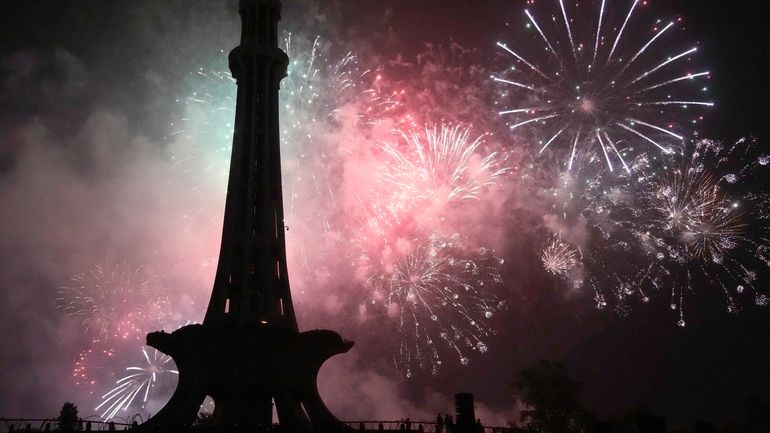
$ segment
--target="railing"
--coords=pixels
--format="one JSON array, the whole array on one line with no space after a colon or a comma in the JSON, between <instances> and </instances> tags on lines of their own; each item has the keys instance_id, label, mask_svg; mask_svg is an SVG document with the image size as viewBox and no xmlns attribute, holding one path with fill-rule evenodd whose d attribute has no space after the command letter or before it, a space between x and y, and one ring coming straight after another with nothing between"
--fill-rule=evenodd
<instances>
[{"instance_id":1,"label":"railing","mask_svg":"<svg viewBox=\"0 0 770 433\"><path fill-rule=\"evenodd\" d=\"M40 418L36 419L22 418L0 418L1 431L13 431L17 432L32 431L58 431L59 420L55 418ZM132 423L125 422L105 421L98 419L81 419L76 425L79 431L99 431L97 430L107 431L126 430L132 427Z\"/></svg>"},{"instance_id":2,"label":"railing","mask_svg":"<svg viewBox=\"0 0 770 433\"><path fill-rule=\"evenodd\" d=\"M418 433L422 432L429 433L438 433L437 426L438 424L434 421L424 421L418 420L412 421L398 420L396 421L343 421L343 423L354 430L373 431L405 431L413 433ZM528 430L511 427L489 426L482 426L480 430L476 427L466 428L459 428L455 425L452 429L447 429L447 425L442 425L441 433L525 433L529 433Z\"/></svg>"},{"instance_id":3,"label":"railing","mask_svg":"<svg viewBox=\"0 0 770 433\"><path fill-rule=\"evenodd\" d=\"M510 427L496 427L490 426L463 428L456 426L449 430L444 424L439 432L435 421L377 420L366 420L362 421L343 421L341 422L353 431L379 432L378 431L393 432L426 433L529 433L529 430ZM31 419L27 418L0 418L0 433L7 432L20 432L33 431L37 432L58 431L58 419L50 418ZM96 431L114 431L129 430L142 424L124 419L105 421L91 417L77 421L76 429L81 432ZM212 427L204 425L194 425L184 430L203 432L216 431ZM318 431L326 430L321 426L315 426ZM270 429L259 429L264 431Z\"/></svg>"}]
</instances>

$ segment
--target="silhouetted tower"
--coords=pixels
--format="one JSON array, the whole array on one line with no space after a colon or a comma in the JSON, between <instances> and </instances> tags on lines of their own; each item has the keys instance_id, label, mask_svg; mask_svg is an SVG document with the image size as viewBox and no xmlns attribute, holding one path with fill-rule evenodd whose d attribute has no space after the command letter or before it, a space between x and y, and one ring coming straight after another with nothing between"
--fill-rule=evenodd
<instances>
[{"instance_id":1,"label":"silhouetted tower","mask_svg":"<svg viewBox=\"0 0 770 433\"><path fill-rule=\"evenodd\" d=\"M276 0L240 1L242 24L241 44L230 53L229 60L231 72L238 86L232 154L220 256L212 295L204 323L230 321L246 324L262 323L297 331L287 275L281 177L278 107L279 82L286 76L288 57L277 45L277 23L280 17L280 2Z\"/></svg>"},{"instance_id":2,"label":"silhouetted tower","mask_svg":"<svg viewBox=\"0 0 770 433\"><path fill-rule=\"evenodd\" d=\"M330 356L348 351L353 343L342 339L336 332L323 329L299 333L291 298L287 270L282 198L278 106L279 83L286 73L289 58L277 45L277 24L280 17L280 0L241 0L239 6L242 23L241 43L229 55L230 68L238 86L232 154L220 255L211 298L203 323L183 327L173 333L157 332L148 334L147 343L173 357L179 369L179 384L169 403L142 427L146 429L181 426L192 423L205 397L210 395L215 402L214 423L221 428L253 428L272 424L273 403L280 423L293 431L312 425L324 424L326 430L343 427L321 401L316 385L318 369Z\"/></svg>"}]
</instances>

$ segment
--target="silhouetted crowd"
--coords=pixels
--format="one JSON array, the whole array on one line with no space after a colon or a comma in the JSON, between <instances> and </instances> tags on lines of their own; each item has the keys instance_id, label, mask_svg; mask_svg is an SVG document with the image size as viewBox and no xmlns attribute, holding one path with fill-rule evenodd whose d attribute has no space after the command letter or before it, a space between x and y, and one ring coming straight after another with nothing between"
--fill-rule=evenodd
<instances>
[{"instance_id":1,"label":"silhouetted crowd","mask_svg":"<svg viewBox=\"0 0 770 433\"><path fill-rule=\"evenodd\" d=\"M436 419L436 433L483 433L484 429L481 423L480 419L476 419L475 425L470 426L462 426L458 429L452 416L447 413L442 416L440 412Z\"/></svg>"}]
</instances>

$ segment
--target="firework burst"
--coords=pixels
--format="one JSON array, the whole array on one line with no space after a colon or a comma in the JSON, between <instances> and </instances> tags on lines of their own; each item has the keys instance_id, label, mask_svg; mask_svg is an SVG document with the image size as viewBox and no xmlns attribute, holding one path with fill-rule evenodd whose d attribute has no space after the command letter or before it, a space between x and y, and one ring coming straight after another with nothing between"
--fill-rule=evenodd
<instances>
[{"instance_id":1,"label":"firework burst","mask_svg":"<svg viewBox=\"0 0 770 433\"><path fill-rule=\"evenodd\" d=\"M387 315L398 325L398 348L394 356L395 364L409 377L413 375L412 367L426 369L436 375L442 363L441 345L456 353L461 364L466 365L470 362L469 351L485 353L488 349L485 339L494 334L490 318L504 306L504 302L494 297L494 287L503 282L498 269L503 260L494 256L490 250L481 247L475 253L470 251L459 234L449 238L433 235L423 240L416 239L403 245L404 251L396 254L391 263L385 264L367 280L367 286L372 292L372 305L381 306Z\"/></svg>"},{"instance_id":2,"label":"firework burst","mask_svg":"<svg viewBox=\"0 0 770 433\"><path fill-rule=\"evenodd\" d=\"M85 388L93 394L94 388L100 384L102 374L105 367L104 360L115 359L116 350L112 348L88 348L82 350L77 356L72 369L72 376L76 386Z\"/></svg>"},{"instance_id":3,"label":"firework burst","mask_svg":"<svg viewBox=\"0 0 770 433\"><path fill-rule=\"evenodd\" d=\"M201 198L200 192L210 189L219 192L225 189L230 158L235 102L235 81L229 72L210 67L202 67L190 73L188 79L189 87L194 88L187 96L177 99L182 117L170 124L171 131L166 140L172 143L170 157L175 180L184 180L191 185L191 198ZM200 213L206 210L203 202L196 203Z\"/></svg>"},{"instance_id":4,"label":"firework burst","mask_svg":"<svg viewBox=\"0 0 770 433\"><path fill-rule=\"evenodd\" d=\"M586 282L594 289L599 307L612 303L622 312L628 312L628 302L635 298L647 303L651 292L669 293L671 309L678 313L678 326L685 326L685 304L696 288L714 287L723 293L728 313L736 313L748 303L762 306L768 303L767 295L760 283L770 272L770 239L766 222L770 201L768 194L754 190L765 174L770 157L758 153L756 140L740 140L731 146L712 140L698 140L689 152L655 161L642 157L635 159L636 174L613 177L615 184L597 175L564 204L565 215L576 214L585 223L586 241L579 245Z\"/></svg>"},{"instance_id":5,"label":"firework burst","mask_svg":"<svg viewBox=\"0 0 770 433\"><path fill-rule=\"evenodd\" d=\"M684 299L700 285L716 287L724 293L727 311L733 313L739 311L743 303L738 300L748 294L755 305L767 305L767 295L760 282L770 269L770 238L767 231L766 216L770 208L770 201L766 193L755 191L755 187L763 176L768 156L757 154L757 143L753 140L741 140L731 146L712 140L701 140L696 143L692 152L675 163L672 168L649 182L637 198L648 211L631 233L636 237L653 264L643 275L652 285L671 287L671 307L680 313L679 325L684 326Z\"/></svg>"},{"instance_id":6,"label":"firework burst","mask_svg":"<svg viewBox=\"0 0 770 433\"><path fill-rule=\"evenodd\" d=\"M498 183L508 171L498 153L483 154L484 134L472 140L468 127L442 124L424 128L424 133L396 132L393 141L381 143L381 169L374 173L374 183L361 206L362 214L353 235L356 251L353 261L371 294L370 305L381 309L397 327L398 335L394 349L395 365L411 378L416 368L437 374L442 363L442 355L447 349L455 353L462 364L470 362L470 351L486 352L488 337L494 334L490 319L504 305L494 294L502 280L499 269L503 262L487 248L470 248L471 240L453 231L453 225L464 226L457 215L463 209L471 214L482 202L486 191Z\"/></svg>"},{"instance_id":7,"label":"firework burst","mask_svg":"<svg viewBox=\"0 0 770 433\"><path fill-rule=\"evenodd\" d=\"M390 159L385 170L385 176L388 181L398 186L399 191L417 201L437 201L443 204L468 200L479 200L481 192L487 187L496 184L509 169L502 166L501 157L496 151L481 157L480 152L487 134L481 135L474 139L470 139L470 128L459 125L442 124L425 127L424 133L398 131L402 142L395 146L388 143L383 144L383 149Z\"/></svg>"},{"instance_id":8,"label":"firework burst","mask_svg":"<svg viewBox=\"0 0 770 433\"><path fill-rule=\"evenodd\" d=\"M144 408L150 398L150 394L161 382L179 374L171 358L153 348L150 355L146 349L142 348L143 357L145 364L141 366L132 366L126 368L127 375L117 380L115 387L102 396L102 401L94 410L102 410L101 417L106 420L112 419L121 411L127 411L136 402L140 402L140 408Z\"/></svg>"},{"instance_id":9,"label":"firework burst","mask_svg":"<svg viewBox=\"0 0 770 433\"><path fill-rule=\"evenodd\" d=\"M163 323L170 304L168 297L161 294L160 290L144 268L132 268L125 264L106 264L95 266L92 270L74 275L70 285L59 288L55 302L55 307L71 318L80 321L83 332L94 340L104 343L112 339L121 340L131 339L136 340L143 338L145 332Z\"/></svg>"},{"instance_id":10,"label":"firework burst","mask_svg":"<svg viewBox=\"0 0 770 433\"><path fill-rule=\"evenodd\" d=\"M288 33L284 40L286 53L293 59L288 68L287 77L282 80L280 114L282 133L281 137L282 147L287 155L283 158L287 193L287 219L291 222L304 218L328 222L325 206L313 206L318 211L309 216L298 211L298 207L307 207L308 202L335 203L335 186L329 183L339 169L339 161L331 156L336 154L338 143L329 141L327 137L328 133L336 128L343 109L346 105L369 99L366 88L373 71L360 68L357 56L349 51L339 58L332 58L327 47L319 37L309 40L299 35Z\"/></svg>"},{"instance_id":11,"label":"firework burst","mask_svg":"<svg viewBox=\"0 0 770 433\"><path fill-rule=\"evenodd\" d=\"M572 246L555 237L543 249L541 255L541 261L544 269L552 275L566 277L574 270L578 263L579 258L578 251Z\"/></svg>"},{"instance_id":12,"label":"firework burst","mask_svg":"<svg viewBox=\"0 0 770 433\"><path fill-rule=\"evenodd\" d=\"M590 147L599 149L610 172L619 167L629 172L628 160L637 143L651 146L666 155L680 150L685 140L700 120L700 109L714 106L706 93L709 88L702 82L710 76L709 70L693 66L698 46L683 46L675 40L675 34L683 25L681 19L661 20L637 24L636 16L644 15L645 2L634 0L624 6L603 0L593 2L594 8L558 0L537 10L525 9L523 28L513 43L497 43L505 56L513 62L512 66L492 78L502 88L499 114L503 116L511 130L529 127L529 139L538 144L540 154L550 148L565 149L567 169L571 169L583 150Z\"/></svg>"},{"instance_id":13,"label":"firework burst","mask_svg":"<svg viewBox=\"0 0 770 433\"><path fill-rule=\"evenodd\" d=\"M394 100L382 96L372 87L378 76L372 69L362 67L355 53L347 52L340 56L333 54L330 45L318 37L309 38L296 34L285 34L284 48L292 60L288 68L288 74L281 84L281 104L280 109L284 188L287 225L290 229L287 233L290 266L297 294L304 296L306 287L318 291L325 289L329 273L328 269L337 259L328 253L342 249L345 220L339 216L338 198L346 159L341 155L350 155L344 149L347 141L330 139L339 130L351 126L354 132L375 126L386 113L399 105Z\"/></svg>"}]
</instances>

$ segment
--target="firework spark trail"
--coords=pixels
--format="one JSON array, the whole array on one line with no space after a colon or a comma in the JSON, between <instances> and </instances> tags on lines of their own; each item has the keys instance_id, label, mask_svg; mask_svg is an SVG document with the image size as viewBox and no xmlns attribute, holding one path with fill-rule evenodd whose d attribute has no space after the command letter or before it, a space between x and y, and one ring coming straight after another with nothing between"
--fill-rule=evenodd
<instances>
[{"instance_id":1,"label":"firework spark trail","mask_svg":"<svg viewBox=\"0 0 770 433\"><path fill-rule=\"evenodd\" d=\"M56 308L66 314L67 318L78 323L87 339L74 362L72 373L73 382L93 396L95 392L111 379L115 366L120 362L126 347L133 349L142 342L147 332L161 328L172 320L170 297L156 280L155 275L144 267L133 267L123 263L116 264L105 262L88 271L72 276L72 284L58 289L56 301ZM133 402L133 397L119 403L127 407Z\"/></svg>"},{"instance_id":2,"label":"firework spark trail","mask_svg":"<svg viewBox=\"0 0 770 433\"><path fill-rule=\"evenodd\" d=\"M80 351L74 363L72 370L72 375L76 386L86 387L93 393L94 387L98 385L100 380L100 371L95 370L104 370L104 361L115 358L116 350L112 348L88 348Z\"/></svg>"},{"instance_id":3,"label":"firework spark trail","mask_svg":"<svg viewBox=\"0 0 770 433\"><path fill-rule=\"evenodd\" d=\"M770 273L770 236L766 222L770 206L770 195L754 190L765 174L770 157L758 153L756 141L742 139L730 146L708 139L695 142L690 152L661 160L652 160L644 156L633 160L634 175L615 177L611 180L603 179L598 169L587 170L580 183L583 188L561 194L564 219L580 217L587 222L591 240L585 245L580 245L581 264L586 270L585 282L595 291L600 307L612 302L620 312L627 312L630 300L636 298L648 303L650 291L669 293L671 309L678 313L678 326L685 326L685 302L696 293L695 287L714 288L723 293L727 312L739 312L747 303L762 306L768 303L767 294L759 282Z\"/></svg>"},{"instance_id":4,"label":"firework spark trail","mask_svg":"<svg viewBox=\"0 0 770 433\"><path fill-rule=\"evenodd\" d=\"M335 203L334 188L328 183L331 179L330 171L336 170L337 161L329 156L335 153L337 143L330 142L325 136L336 124L341 109L348 104L370 104L373 96L370 86L371 70L362 68L353 52L346 52L341 58L333 59L327 54L327 45L317 36L310 42L303 37L289 33L285 38L285 51L293 59L289 66L286 78L282 81L280 118L282 123L281 145L291 156L285 159L285 174L288 192L287 217L290 221L300 216L296 208L310 199ZM319 212L311 216L315 219L327 219L322 208ZM387 104L386 98L373 104Z\"/></svg>"},{"instance_id":5,"label":"firework spark trail","mask_svg":"<svg viewBox=\"0 0 770 433\"><path fill-rule=\"evenodd\" d=\"M497 46L513 59L513 66L490 78L500 86L499 115L503 117L511 130L528 127L528 138L538 143L541 153L550 148L571 148L567 163L568 169L573 169L576 155L585 154L584 150L593 147L601 149L608 169L614 172L616 160L626 172L630 169L625 160L630 158L636 143L640 141L650 144L663 153L671 153L683 147L685 135L690 134L701 119L697 109L715 105L704 93L709 89L701 83L711 75L707 70L690 70L697 47L669 53L662 42L674 28L680 26L681 19L664 24L657 21L646 29L635 22L638 0L633 2L626 12L597 1L598 14L584 17L592 8L574 6L559 0L557 12L544 6L538 11L525 10L526 24L513 43L498 42ZM551 14L551 19L540 23L535 15ZM636 40L633 35L650 34L648 39ZM544 46L539 52L528 47Z\"/></svg>"},{"instance_id":6,"label":"firework spark trail","mask_svg":"<svg viewBox=\"0 0 770 433\"><path fill-rule=\"evenodd\" d=\"M446 239L435 234L424 240L415 239L409 242L409 246L393 260L392 265L384 267L370 276L366 283L372 294L372 304L382 306L389 316L396 318L399 337L398 349L394 356L394 363L410 378L413 374L413 368L426 369L433 374L437 374L442 364L442 349L435 344L440 341L457 355L461 364L466 365L470 362L468 351L485 353L488 349L484 339L496 333L489 322L494 314L504 307L504 303L493 295L494 286L503 282L498 270L503 260L491 255L491 251L482 248L473 254L458 234Z\"/></svg>"},{"instance_id":7,"label":"firework spark trail","mask_svg":"<svg viewBox=\"0 0 770 433\"><path fill-rule=\"evenodd\" d=\"M307 123L320 123L332 121L341 108L348 103L360 104L359 117L364 123L379 121L378 115L400 106L399 102L391 95L384 95L372 87L382 77L372 69L362 67L355 52L349 51L337 58L330 55L328 45L320 37L316 37L310 42L300 35L289 33L284 37L284 49L292 60L288 68L287 77L282 80L281 91L282 106L281 119L287 126L282 130L289 139L296 139L308 131ZM290 140L281 139L291 145Z\"/></svg>"},{"instance_id":8,"label":"firework spark trail","mask_svg":"<svg viewBox=\"0 0 770 433\"><path fill-rule=\"evenodd\" d=\"M742 306L737 297L749 293L755 305L767 305L767 293L758 284L770 269L770 238L764 221L770 208L770 201L765 193L754 192L764 169L762 162L767 156L757 154L756 140L741 140L730 146L711 140L702 140L696 143L689 157L684 157L670 170L651 182L638 198L652 210L642 221L644 231L635 228L631 233L652 247L650 254L659 260L659 266L667 268L648 278L662 286L666 280L659 277L670 274L677 278L671 286L672 306L680 310L679 326L684 326L684 298L695 291L695 283L719 288L724 293L727 312L738 312ZM696 275L700 278L693 282Z\"/></svg>"},{"instance_id":9,"label":"firework spark trail","mask_svg":"<svg viewBox=\"0 0 770 433\"><path fill-rule=\"evenodd\" d=\"M545 270L554 275L562 276L566 277L577 264L578 260L578 253L576 249L570 245L554 237L543 249L541 255L541 261Z\"/></svg>"},{"instance_id":10,"label":"firework spark trail","mask_svg":"<svg viewBox=\"0 0 770 433\"><path fill-rule=\"evenodd\" d=\"M166 312L170 303L169 298L161 293L160 288L149 278L146 270L140 267L131 269L127 265L106 263L95 266L92 270L74 275L70 285L61 287L58 291L54 306L69 317L80 321L84 334L91 336L94 340L105 343L113 339L143 339L143 333L165 321Z\"/></svg>"},{"instance_id":11,"label":"firework spark trail","mask_svg":"<svg viewBox=\"0 0 770 433\"><path fill-rule=\"evenodd\" d=\"M420 230L434 231L438 228L447 229L445 221L451 210L464 205L472 206L483 201L485 191L499 183L510 170L503 155L496 152L485 153L482 148L486 134L482 134L474 140L470 140L470 127L455 125L439 124L425 127L422 133L403 131L396 131L392 140L386 140L379 144L379 165L369 172L372 183L366 190L367 195L357 197L358 209L363 215L358 218L359 233L368 233L363 237L383 240L388 243L405 236L399 231Z\"/></svg>"},{"instance_id":12,"label":"firework spark trail","mask_svg":"<svg viewBox=\"0 0 770 433\"><path fill-rule=\"evenodd\" d=\"M370 68L362 67L356 54L350 51L339 57L331 54L330 45L317 37L311 40L290 33L285 39L285 48L293 60L289 66L288 76L282 81L281 97L282 147L288 156L283 159L283 174L285 181L287 226L292 228L287 234L293 278L301 296L306 286L317 291L330 290L324 285L329 274L328 268L337 260L345 260L345 239L340 234L347 230L348 220L339 214L338 196L345 194L341 189L345 163L353 157L348 150L348 140L357 140L358 136L381 127L382 122L394 125L409 125L409 116L405 113L396 93L385 94L376 88L382 76ZM349 128L353 136L340 140L330 139L341 128ZM342 258L333 257L335 252Z\"/></svg>"},{"instance_id":13,"label":"firework spark trail","mask_svg":"<svg viewBox=\"0 0 770 433\"><path fill-rule=\"evenodd\" d=\"M469 248L470 240L456 233L446 219L462 207L472 213L472 209L483 202L487 189L499 183L508 171L501 156L494 152L486 154L482 151L485 134L471 140L470 127L441 124L426 127L422 132L397 131L392 140L381 143L381 168L374 171L374 182L366 197L360 197L360 214L353 232L355 252L350 258L364 276L372 307L379 307L398 329L394 362L409 378L419 369L437 375L446 351L453 352L463 366L471 361L469 351L487 352L486 338L495 333L489 319L505 305L495 294L501 282L500 267L504 263L487 248Z\"/></svg>"},{"instance_id":14,"label":"firework spark trail","mask_svg":"<svg viewBox=\"0 0 770 433\"><path fill-rule=\"evenodd\" d=\"M215 188L226 183L227 169L229 163L235 105L235 80L228 71L224 71L202 67L190 74L189 85L196 89L186 97L177 99L183 114L180 120L170 123L171 131L166 139L171 142L177 140L181 141L180 145L174 146L170 157L173 162L173 168L194 179L193 191L197 191L212 183Z\"/></svg>"},{"instance_id":15,"label":"firework spark trail","mask_svg":"<svg viewBox=\"0 0 770 433\"><path fill-rule=\"evenodd\" d=\"M146 349L142 348L143 357L146 364L142 366L133 366L125 368L128 374L115 382L116 386L102 396L102 401L94 410L104 410L100 415L102 419L107 420L114 418L120 410L127 411L139 396L141 400L140 407L144 408L159 380L171 375L179 375L178 371L174 368L172 358L154 349L150 356Z\"/></svg>"},{"instance_id":16,"label":"firework spark trail","mask_svg":"<svg viewBox=\"0 0 770 433\"><path fill-rule=\"evenodd\" d=\"M486 135L482 135L471 141L469 136L470 128L459 125L443 125L426 126L423 134L412 132L398 131L407 149L386 143L382 147L392 161L386 169L387 180L400 185L414 200L440 200L446 202L452 201L477 200L484 188L494 184L510 169L506 167L499 167L500 155L493 151L479 160L474 160Z\"/></svg>"}]
</instances>

